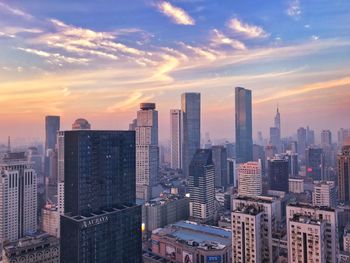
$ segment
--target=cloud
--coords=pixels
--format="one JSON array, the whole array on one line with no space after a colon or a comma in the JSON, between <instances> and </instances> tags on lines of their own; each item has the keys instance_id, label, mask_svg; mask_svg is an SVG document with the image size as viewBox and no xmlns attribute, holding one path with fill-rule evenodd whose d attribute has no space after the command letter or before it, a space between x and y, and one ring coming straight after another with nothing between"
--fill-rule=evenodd
<instances>
[{"instance_id":1,"label":"cloud","mask_svg":"<svg viewBox=\"0 0 350 263\"><path fill-rule=\"evenodd\" d=\"M245 23L241 21L237 18L232 18L228 23L229 28L238 33L242 34L247 37L250 38L264 38L269 36L269 34L265 32L263 28L258 26Z\"/></svg>"},{"instance_id":2,"label":"cloud","mask_svg":"<svg viewBox=\"0 0 350 263\"><path fill-rule=\"evenodd\" d=\"M301 14L302 13L300 4L300 0L290 0L288 7L286 11L287 15L296 19L300 19L299 18Z\"/></svg>"},{"instance_id":3,"label":"cloud","mask_svg":"<svg viewBox=\"0 0 350 263\"><path fill-rule=\"evenodd\" d=\"M313 35L312 34L311 39L317 41L315 40L319 40L319 36L315 35Z\"/></svg>"},{"instance_id":4,"label":"cloud","mask_svg":"<svg viewBox=\"0 0 350 263\"><path fill-rule=\"evenodd\" d=\"M0 2L0 10L2 10L8 13L25 18L26 19L32 19L33 17L31 15L24 12L18 9L11 7L8 5L2 2Z\"/></svg>"},{"instance_id":5,"label":"cloud","mask_svg":"<svg viewBox=\"0 0 350 263\"><path fill-rule=\"evenodd\" d=\"M213 35L212 40L211 38L212 45L216 46L227 45L235 49L241 50L245 50L247 49L244 43L238 40L230 38L222 33L222 32L216 29L215 29L212 31Z\"/></svg>"},{"instance_id":6,"label":"cloud","mask_svg":"<svg viewBox=\"0 0 350 263\"><path fill-rule=\"evenodd\" d=\"M165 15L172 19L176 24L185 25L195 25L195 21L190 15L186 13L186 11L178 7L174 6L170 3L166 1L160 1L162 2L158 2L155 4L158 10Z\"/></svg>"},{"instance_id":7,"label":"cloud","mask_svg":"<svg viewBox=\"0 0 350 263\"><path fill-rule=\"evenodd\" d=\"M67 57L62 55L58 53L52 53L40 50L33 49L29 48L23 48L19 47L16 49L29 53L34 54L41 57L47 58L47 62L54 64L56 64L62 66L62 63L69 63L86 64L89 60L85 58L77 58Z\"/></svg>"}]
</instances>

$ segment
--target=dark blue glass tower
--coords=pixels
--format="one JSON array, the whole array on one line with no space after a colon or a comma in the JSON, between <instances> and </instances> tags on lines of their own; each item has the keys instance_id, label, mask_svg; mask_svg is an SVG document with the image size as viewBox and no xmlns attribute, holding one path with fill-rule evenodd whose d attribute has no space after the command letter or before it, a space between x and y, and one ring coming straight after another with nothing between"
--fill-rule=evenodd
<instances>
[{"instance_id":1,"label":"dark blue glass tower","mask_svg":"<svg viewBox=\"0 0 350 263\"><path fill-rule=\"evenodd\" d=\"M136 263L141 262L141 208L135 204L135 131L99 131L81 130L64 132L64 209L65 213L61 218L61 262L125 262Z\"/></svg>"},{"instance_id":2,"label":"dark blue glass tower","mask_svg":"<svg viewBox=\"0 0 350 263\"><path fill-rule=\"evenodd\" d=\"M252 152L253 143L252 140L252 102L251 91L240 87L236 87L235 92L235 117L236 139L236 158L238 163L242 163L250 161L253 159Z\"/></svg>"}]
</instances>

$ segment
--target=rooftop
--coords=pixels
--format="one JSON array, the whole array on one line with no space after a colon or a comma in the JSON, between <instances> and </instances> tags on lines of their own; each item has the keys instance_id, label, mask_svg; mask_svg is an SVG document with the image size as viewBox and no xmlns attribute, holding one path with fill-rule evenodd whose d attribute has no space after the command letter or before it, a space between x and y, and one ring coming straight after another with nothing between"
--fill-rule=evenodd
<instances>
[{"instance_id":1,"label":"rooftop","mask_svg":"<svg viewBox=\"0 0 350 263\"><path fill-rule=\"evenodd\" d=\"M180 221L176 223L169 225L164 228L157 229L153 231L153 234L163 237L175 238L177 242L185 243L190 246L195 246L205 250L221 249L231 246L231 231L226 229L221 228L207 225L204 225L189 221Z\"/></svg>"},{"instance_id":2,"label":"rooftop","mask_svg":"<svg viewBox=\"0 0 350 263\"><path fill-rule=\"evenodd\" d=\"M292 207L296 207L310 209L318 209L323 211L334 212L335 212L335 209L327 206L314 206L310 204L304 203L289 203L288 206Z\"/></svg>"}]
</instances>

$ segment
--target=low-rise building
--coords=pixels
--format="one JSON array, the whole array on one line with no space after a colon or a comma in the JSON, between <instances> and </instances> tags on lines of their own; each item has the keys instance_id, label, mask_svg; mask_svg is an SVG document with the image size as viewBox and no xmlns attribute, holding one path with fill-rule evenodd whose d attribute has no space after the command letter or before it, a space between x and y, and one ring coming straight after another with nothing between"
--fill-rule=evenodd
<instances>
[{"instance_id":1,"label":"low-rise building","mask_svg":"<svg viewBox=\"0 0 350 263\"><path fill-rule=\"evenodd\" d=\"M3 248L3 263L37 263L41 262L50 263L60 263L60 250L59 239L46 233L37 233L37 234L23 238L19 239L18 241L5 244Z\"/></svg>"},{"instance_id":2,"label":"low-rise building","mask_svg":"<svg viewBox=\"0 0 350 263\"><path fill-rule=\"evenodd\" d=\"M206 225L204 225L189 221L181 221L174 224L153 231L152 236L152 252L173 262L184 263L197 262L210 263L214 262L227 263L231 262L231 246L232 242L230 230Z\"/></svg>"}]
</instances>

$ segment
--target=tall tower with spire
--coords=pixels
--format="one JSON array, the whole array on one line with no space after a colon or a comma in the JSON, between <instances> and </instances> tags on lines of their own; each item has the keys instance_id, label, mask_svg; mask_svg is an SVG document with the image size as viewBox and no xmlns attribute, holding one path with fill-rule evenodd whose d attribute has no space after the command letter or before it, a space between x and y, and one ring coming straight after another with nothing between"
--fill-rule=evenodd
<instances>
[{"instance_id":1,"label":"tall tower with spire","mask_svg":"<svg viewBox=\"0 0 350 263\"><path fill-rule=\"evenodd\" d=\"M274 126L279 129L280 133L281 131L281 122L279 109L279 105L277 105L277 110L274 121Z\"/></svg>"}]
</instances>

